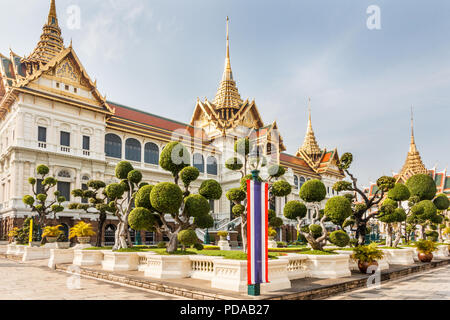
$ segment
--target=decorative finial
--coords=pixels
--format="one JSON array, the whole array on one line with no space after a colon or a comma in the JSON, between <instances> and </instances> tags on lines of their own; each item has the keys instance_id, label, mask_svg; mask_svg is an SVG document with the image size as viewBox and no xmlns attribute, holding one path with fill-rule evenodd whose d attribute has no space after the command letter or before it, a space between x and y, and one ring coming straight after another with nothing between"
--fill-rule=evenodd
<instances>
[{"instance_id":1,"label":"decorative finial","mask_svg":"<svg viewBox=\"0 0 450 320\"><path fill-rule=\"evenodd\" d=\"M56 9L55 0L51 0L51 4L49 13L48 18L48 25L58 25L58 22L57 18Z\"/></svg>"}]
</instances>

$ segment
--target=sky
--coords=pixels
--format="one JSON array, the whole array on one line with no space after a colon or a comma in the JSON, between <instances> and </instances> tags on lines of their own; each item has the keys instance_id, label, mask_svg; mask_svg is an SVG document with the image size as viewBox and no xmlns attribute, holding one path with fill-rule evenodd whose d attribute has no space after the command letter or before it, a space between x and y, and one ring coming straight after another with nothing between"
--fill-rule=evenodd
<instances>
[{"instance_id":1,"label":"sky","mask_svg":"<svg viewBox=\"0 0 450 320\"><path fill-rule=\"evenodd\" d=\"M400 0L279 0L275 1L251 0L56 0L58 17L66 46L72 39L74 49L92 79L96 79L99 90L109 100L189 124L197 98L213 100L223 72L226 40L226 16L230 17L230 45L232 70L242 98L255 100L263 120L267 124L276 120L288 152L294 155L303 142L307 123L307 100L311 98L313 128L320 147L354 154L352 169L362 187L380 176L400 171L408 152L410 137L410 108L414 109L416 143L426 166L443 170L449 165L450 153L449 125L450 115L450 1ZM48 13L50 0L0 0L0 54L9 55L9 47L21 56L31 53L38 40ZM371 4L379 7L380 29L369 29L366 22L373 14L366 11Z\"/></svg>"}]
</instances>

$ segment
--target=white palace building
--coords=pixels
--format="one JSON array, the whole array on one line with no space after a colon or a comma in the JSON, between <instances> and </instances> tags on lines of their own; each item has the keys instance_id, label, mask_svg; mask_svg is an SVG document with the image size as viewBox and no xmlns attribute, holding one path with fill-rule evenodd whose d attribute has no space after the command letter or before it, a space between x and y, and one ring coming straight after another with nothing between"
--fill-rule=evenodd
<instances>
[{"instance_id":1,"label":"white palace building","mask_svg":"<svg viewBox=\"0 0 450 320\"><path fill-rule=\"evenodd\" d=\"M260 116L255 101L243 100L238 91L231 69L228 33L227 38L225 71L214 100L196 101L190 123L182 123L106 100L97 89L96 82L90 78L71 44L67 48L63 40L56 13L55 0L52 0L49 14L39 41L34 50L28 57L22 57L11 51L5 55L0 55L0 238L5 237L13 227L22 225L23 220L32 213L22 202L23 196L32 192L27 178L36 176L36 165L45 164L50 168L50 174L58 179L57 189L71 202L77 201L71 195L71 190L83 188L90 179L102 180L107 183L115 181L114 168L118 161L127 160L143 173L144 181L153 184L164 181L172 181L171 175L160 168L158 162L160 152L167 143L174 139L181 139L191 151L193 163L202 173L194 189L204 180L213 178L220 182L224 191L221 199L211 203L217 230L229 228L231 222L238 231L239 221L232 221L231 206L225 195L227 190L239 185L240 174L228 170L223 166L237 138L252 130L270 161L284 166L288 170L284 178L293 185L292 194L284 199L277 199L275 207L278 216L282 217L282 210L285 202L298 198L299 187L308 179L321 179L327 188L329 197L334 195L333 184L345 176L337 167L338 155L336 149L328 150L319 148L312 127L310 114L304 141L295 155L286 154L280 132L276 122L265 123ZM81 219L96 224L96 214L87 214L83 211L66 210L58 214L58 220L67 230ZM279 230L279 240L296 240L295 224L286 220L286 225ZM105 226L105 242L109 242L116 223L114 216L109 216ZM147 233L143 237L147 243L163 240L163 235Z\"/></svg>"}]
</instances>

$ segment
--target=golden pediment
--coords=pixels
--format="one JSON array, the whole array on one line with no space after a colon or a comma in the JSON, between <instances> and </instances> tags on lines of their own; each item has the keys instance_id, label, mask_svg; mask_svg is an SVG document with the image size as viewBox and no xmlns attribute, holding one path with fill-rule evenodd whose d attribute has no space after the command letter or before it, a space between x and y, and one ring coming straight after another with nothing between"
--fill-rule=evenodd
<instances>
[{"instance_id":1,"label":"golden pediment","mask_svg":"<svg viewBox=\"0 0 450 320\"><path fill-rule=\"evenodd\" d=\"M80 83L81 74L80 73L79 69L75 67L75 65L71 60L71 59L67 57L67 58L62 61L56 68L55 72L55 76L58 77L65 78L71 81L71 82L75 82Z\"/></svg>"}]
</instances>

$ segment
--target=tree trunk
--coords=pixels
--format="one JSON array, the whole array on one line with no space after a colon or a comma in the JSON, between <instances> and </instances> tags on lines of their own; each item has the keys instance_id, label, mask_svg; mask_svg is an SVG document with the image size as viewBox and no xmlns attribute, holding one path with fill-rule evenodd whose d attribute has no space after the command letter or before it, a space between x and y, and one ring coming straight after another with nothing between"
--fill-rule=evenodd
<instances>
[{"instance_id":1,"label":"tree trunk","mask_svg":"<svg viewBox=\"0 0 450 320\"><path fill-rule=\"evenodd\" d=\"M128 226L127 223L120 221L117 228L115 235L115 244L113 248L113 252L114 251L121 249L127 248L129 247L128 238L129 234L127 226Z\"/></svg>"},{"instance_id":2,"label":"tree trunk","mask_svg":"<svg viewBox=\"0 0 450 320\"><path fill-rule=\"evenodd\" d=\"M178 247L178 240L177 235L178 237L179 230L178 230L173 233L170 233L168 236L170 240L166 250L168 254L169 253L175 253Z\"/></svg>"},{"instance_id":3,"label":"tree trunk","mask_svg":"<svg viewBox=\"0 0 450 320\"><path fill-rule=\"evenodd\" d=\"M401 224L398 228L397 232L396 233L396 237L392 245L392 247L397 247L401 239L402 232L401 228Z\"/></svg>"},{"instance_id":4,"label":"tree trunk","mask_svg":"<svg viewBox=\"0 0 450 320\"><path fill-rule=\"evenodd\" d=\"M246 253L247 253L247 230L246 223L245 225L243 219L241 219L241 232L242 242L243 252Z\"/></svg>"},{"instance_id":5,"label":"tree trunk","mask_svg":"<svg viewBox=\"0 0 450 320\"><path fill-rule=\"evenodd\" d=\"M390 223L388 223L387 225L387 229L386 246L388 247L392 247L392 227Z\"/></svg>"},{"instance_id":6,"label":"tree trunk","mask_svg":"<svg viewBox=\"0 0 450 320\"><path fill-rule=\"evenodd\" d=\"M106 214L102 213L100 213L99 218L97 233L96 243L96 247L100 247L102 246L103 232L103 226L105 222L106 218Z\"/></svg>"},{"instance_id":7,"label":"tree trunk","mask_svg":"<svg viewBox=\"0 0 450 320\"><path fill-rule=\"evenodd\" d=\"M314 250L318 250L322 251L323 250L323 246L322 241L320 242L316 241L312 235L308 233L302 232L301 233L306 239L308 243L311 247ZM326 244L326 241L325 242Z\"/></svg>"},{"instance_id":8,"label":"tree trunk","mask_svg":"<svg viewBox=\"0 0 450 320\"><path fill-rule=\"evenodd\" d=\"M438 225L438 241L439 243L443 243L444 242L442 232L442 227L441 229L440 225Z\"/></svg>"},{"instance_id":9,"label":"tree trunk","mask_svg":"<svg viewBox=\"0 0 450 320\"><path fill-rule=\"evenodd\" d=\"M420 225L420 239L423 240L425 239L425 227L422 225Z\"/></svg>"},{"instance_id":10,"label":"tree trunk","mask_svg":"<svg viewBox=\"0 0 450 320\"><path fill-rule=\"evenodd\" d=\"M366 225L366 223L361 219L357 217L355 218L357 228L356 231L356 238L358 241L358 246L363 246L365 243Z\"/></svg>"}]
</instances>

